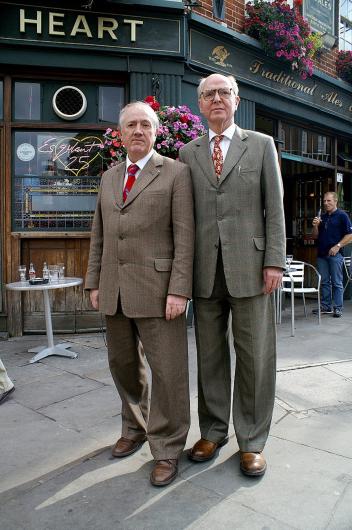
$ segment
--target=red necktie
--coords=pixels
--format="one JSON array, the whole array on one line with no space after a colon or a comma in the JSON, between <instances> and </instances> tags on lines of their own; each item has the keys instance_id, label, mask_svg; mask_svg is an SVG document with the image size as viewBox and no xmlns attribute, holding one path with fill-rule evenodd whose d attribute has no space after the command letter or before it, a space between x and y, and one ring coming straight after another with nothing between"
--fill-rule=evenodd
<instances>
[{"instance_id":1,"label":"red necktie","mask_svg":"<svg viewBox=\"0 0 352 530\"><path fill-rule=\"evenodd\" d=\"M140 169L137 164L130 164L127 169L127 174L128 176L126 184L123 190L123 202L125 202L127 198L127 197L131 190L135 182L136 178L136 174L139 169Z\"/></svg>"},{"instance_id":2,"label":"red necktie","mask_svg":"<svg viewBox=\"0 0 352 530\"><path fill-rule=\"evenodd\" d=\"M223 154L221 148L220 143L223 138L223 135L216 135L214 138L214 147L212 157L214 165L215 172L218 180L219 180L222 172L223 166Z\"/></svg>"}]
</instances>

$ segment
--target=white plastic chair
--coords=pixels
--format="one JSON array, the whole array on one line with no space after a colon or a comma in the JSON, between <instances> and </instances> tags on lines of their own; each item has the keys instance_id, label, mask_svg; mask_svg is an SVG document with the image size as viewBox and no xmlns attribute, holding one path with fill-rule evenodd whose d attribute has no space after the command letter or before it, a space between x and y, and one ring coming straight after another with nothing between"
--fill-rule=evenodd
<instances>
[{"instance_id":1,"label":"white plastic chair","mask_svg":"<svg viewBox=\"0 0 352 530\"><path fill-rule=\"evenodd\" d=\"M351 260L352 259L351 256L345 256L344 259L344 265L346 276L346 282L344 287L344 291L346 290L347 286L350 282L352 282Z\"/></svg>"},{"instance_id":2,"label":"white plastic chair","mask_svg":"<svg viewBox=\"0 0 352 530\"><path fill-rule=\"evenodd\" d=\"M291 262L290 269L285 271L283 276L281 290L280 288L279 319L279 323L281 323L282 302L281 301L282 293L290 293L291 299L291 335L294 336L294 298L295 294L302 294L305 317L307 317L305 298L305 294L317 294L318 308L318 324L321 324L320 288L321 276L314 266L305 262L295 260ZM307 286L305 280L305 271L309 268L316 279L316 286Z\"/></svg>"}]
</instances>

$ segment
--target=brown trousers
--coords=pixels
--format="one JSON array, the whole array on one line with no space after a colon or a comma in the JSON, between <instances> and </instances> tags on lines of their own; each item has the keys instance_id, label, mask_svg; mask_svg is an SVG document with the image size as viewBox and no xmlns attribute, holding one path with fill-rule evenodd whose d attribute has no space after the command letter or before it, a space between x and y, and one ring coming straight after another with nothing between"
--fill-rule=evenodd
<instances>
[{"instance_id":1,"label":"brown trousers","mask_svg":"<svg viewBox=\"0 0 352 530\"><path fill-rule=\"evenodd\" d=\"M185 445L190 423L187 336L185 314L171 321L167 321L163 318L128 318L118 311L115 316L106 316L108 355L110 370L122 402L122 436L131 439L138 439L147 436L153 456L156 460L178 458ZM145 363L145 356L150 367L152 376L151 396L149 405L147 377Z\"/></svg>"}]
</instances>

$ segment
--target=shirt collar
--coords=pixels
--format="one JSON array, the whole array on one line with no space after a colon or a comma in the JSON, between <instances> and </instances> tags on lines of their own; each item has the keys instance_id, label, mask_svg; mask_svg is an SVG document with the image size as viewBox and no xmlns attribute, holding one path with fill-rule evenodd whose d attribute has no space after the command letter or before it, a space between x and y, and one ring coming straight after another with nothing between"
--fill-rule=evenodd
<instances>
[{"instance_id":1,"label":"shirt collar","mask_svg":"<svg viewBox=\"0 0 352 530\"><path fill-rule=\"evenodd\" d=\"M134 163L137 164L140 170L142 170L153 155L155 152L153 148L146 156ZM126 161L126 171L129 166L129 165L134 164L132 163L127 154Z\"/></svg>"},{"instance_id":2,"label":"shirt collar","mask_svg":"<svg viewBox=\"0 0 352 530\"><path fill-rule=\"evenodd\" d=\"M226 137L227 138L231 141L236 129L236 125L237 124L233 123L227 129L221 133L221 135ZM214 137L218 135L218 134L213 131L214 130L209 129L209 143L211 142Z\"/></svg>"}]
</instances>

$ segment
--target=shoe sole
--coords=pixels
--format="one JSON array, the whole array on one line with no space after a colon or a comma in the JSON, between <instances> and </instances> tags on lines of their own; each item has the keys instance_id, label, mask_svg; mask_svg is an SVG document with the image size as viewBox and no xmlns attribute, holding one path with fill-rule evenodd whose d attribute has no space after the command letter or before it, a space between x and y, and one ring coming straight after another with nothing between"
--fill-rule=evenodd
<instances>
[{"instance_id":1,"label":"shoe sole","mask_svg":"<svg viewBox=\"0 0 352 530\"><path fill-rule=\"evenodd\" d=\"M228 443L229 439L227 436L225 439L218 443L217 447L214 452L210 457L201 457L193 456L191 452L192 450L189 451L187 456L188 456L189 459L195 462L203 462L211 460L215 457L219 449Z\"/></svg>"},{"instance_id":2,"label":"shoe sole","mask_svg":"<svg viewBox=\"0 0 352 530\"><path fill-rule=\"evenodd\" d=\"M169 484L175 480L178 474L177 470L174 475L171 476L168 480L161 482L155 481L150 475L150 481L153 486L160 487L169 485Z\"/></svg>"},{"instance_id":3,"label":"shoe sole","mask_svg":"<svg viewBox=\"0 0 352 530\"><path fill-rule=\"evenodd\" d=\"M141 448L146 441L147 440L144 440L141 442L133 449L132 450L121 453L111 453L114 458L122 458L130 455L133 454Z\"/></svg>"},{"instance_id":4,"label":"shoe sole","mask_svg":"<svg viewBox=\"0 0 352 530\"><path fill-rule=\"evenodd\" d=\"M266 471L267 465L265 465L264 469L259 471L252 471L254 472L248 471L242 468L242 466L240 466L240 469L243 474L250 477L256 477L264 475Z\"/></svg>"}]
</instances>

